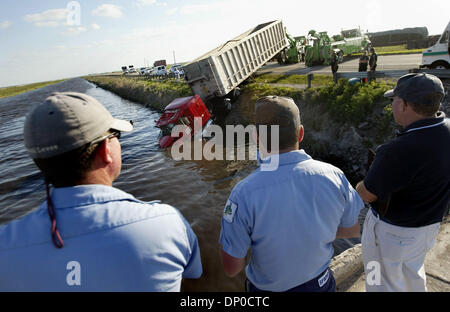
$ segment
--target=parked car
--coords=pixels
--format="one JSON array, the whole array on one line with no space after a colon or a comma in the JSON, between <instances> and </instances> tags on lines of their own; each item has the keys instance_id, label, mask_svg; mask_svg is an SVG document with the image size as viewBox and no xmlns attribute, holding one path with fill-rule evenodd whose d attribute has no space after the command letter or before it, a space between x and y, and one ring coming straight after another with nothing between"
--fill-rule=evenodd
<instances>
[{"instance_id":1,"label":"parked car","mask_svg":"<svg viewBox=\"0 0 450 312\"><path fill-rule=\"evenodd\" d=\"M180 64L176 64L172 66L169 70L169 72L175 74L175 75L179 74L180 75L184 75L184 70L182 69L182 65Z\"/></svg>"},{"instance_id":2,"label":"parked car","mask_svg":"<svg viewBox=\"0 0 450 312\"><path fill-rule=\"evenodd\" d=\"M129 68L128 72L131 73L136 73L136 70L133 65L129 65Z\"/></svg>"},{"instance_id":3,"label":"parked car","mask_svg":"<svg viewBox=\"0 0 450 312\"><path fill-rule=\"evenodd\" d=\"M121 68L124 75L128 74L128 70L127 66L122 66Z\"/></svg>"},{"instance_id":4,"label":"parked car","mask_svg":"<svg viewBox=\"0 0 450 312\"><path fill-rule=\"evenodd\" d=\"M147 68L146 67L142 67L138 69L138 73L141 75L145 75L146 73Z\"/></svg>"}]
</instances>

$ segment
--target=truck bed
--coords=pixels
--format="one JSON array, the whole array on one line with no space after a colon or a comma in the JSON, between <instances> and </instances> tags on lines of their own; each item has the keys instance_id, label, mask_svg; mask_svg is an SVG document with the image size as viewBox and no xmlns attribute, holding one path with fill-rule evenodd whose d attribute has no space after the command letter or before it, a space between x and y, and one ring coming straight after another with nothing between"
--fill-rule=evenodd
<instances>
[{"instance_id":1,"label":"truck bed","mask_svg":"<svg viewBox=\"0 0 450 312\"><path fill-rule=\"evenodd\" d=\"M288 46L284 27L281 20L261 24L249 30L206 53L183 67L185 71L185 76L194 93L199 95L204 101L216 97L224 97L246 79L281 51Z\"/></svg>"}]
</instances>

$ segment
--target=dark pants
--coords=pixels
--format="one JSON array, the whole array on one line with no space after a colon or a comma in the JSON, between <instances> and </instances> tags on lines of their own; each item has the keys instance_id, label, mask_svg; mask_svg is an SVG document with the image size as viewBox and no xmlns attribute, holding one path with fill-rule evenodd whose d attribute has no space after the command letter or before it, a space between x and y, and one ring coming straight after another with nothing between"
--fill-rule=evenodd
<instances>
[{"instance_id":1,"label":"dark pants","mask_svg":"<svg viewBox=\"0 0 450 312\"><path fill-rule=\"evenodd\" d=\"M328 268L316 277L309 281L293 288L287 290L284 292L336 292L336 283L333 275L330 269ZM245 282L246 292L269 292L271 291L261 290L254 286L247 278Z\"/></svg>"},{"instance_id":2,"label":"dark pants","mask_svg":"<svg viewBox=\"0 0 450 312\"><path fill-rule=\"evenodd\" d=\"M337 63L331 63L330 66L331 64L331 69L333 74L337 72L338 71L338 67L339 67Z\"/></svg>"}]
</instances>

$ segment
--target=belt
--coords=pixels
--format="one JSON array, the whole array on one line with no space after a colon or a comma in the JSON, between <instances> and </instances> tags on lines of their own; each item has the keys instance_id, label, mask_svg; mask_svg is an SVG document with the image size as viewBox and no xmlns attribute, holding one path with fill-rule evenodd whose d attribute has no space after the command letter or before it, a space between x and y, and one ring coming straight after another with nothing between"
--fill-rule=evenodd
<instances>
[{"instance_id":1,"label":"belt","mask_svg":"<svg viewBox=\"0 0 450 312\"><path fill-rule=\"evenodd\" d=\"M327 267L323 272L316 277L302 284L292 288L283 292L321 292L325 291L330 292L336 292L336 283L332 271ZM259 289L255 286L246 277L245 288L247 292L268 292L267 290L263 290Z\"/></svg>"},{"instance_id":2,"label":"belt","mask_svg":"<svg viewBox=\"0 0 450 312\"><path fill-rule=\"evenodd\" d=\"M397 225L392 222L381 216L379 214L374 208L371 208L371 210L374 216L380 220L387 223L393 225Z\"/></svg>"}]
</instances>

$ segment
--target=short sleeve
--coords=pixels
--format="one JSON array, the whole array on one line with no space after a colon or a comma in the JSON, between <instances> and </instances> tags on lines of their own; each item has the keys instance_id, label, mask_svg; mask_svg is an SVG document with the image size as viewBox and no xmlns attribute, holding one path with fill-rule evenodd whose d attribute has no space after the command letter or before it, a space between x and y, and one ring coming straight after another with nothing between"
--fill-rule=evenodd
<instances>
[{"instance_id":1,"label":"short sleeve","mask_svg":"<svg viewBox=\"0 0 450 312\"><path fill-rule=\"evenodd\" d=\"M224 208L221 224L221 230L219 242L222 246L223 251L235 258L243 258L246 256L247 252L251 245L251 229L250 224L252 224L250 217L250 213L245 200L240 194L240 191L234 188Z\"/></svg>"},{"instance_id":2,"label":"short sleeve","mask_svg":"<svg viewBox=\"0 0 450 312\"><path fill-rule=\"evenodd\" d=\"M186 257L186 261L187 263L184 269L182 276L185 278L199 278L202 274L202 266L201 259L200 250L197 237L193 231L191 227L185 218L179 213L182 220L186 229L187 238L189 246L188 251Z\"/></svg>"},{"instance_id":3,"label":"short sleeve","mask_svg":"<svg viewBox=\"0 0 450 312\"><path fill-rule=\"evenodd\" d=\"M345 176L344 174L341 175L344 200L344 212L341 218L341 221L339 227L348 228L353 226L357 223L359 214L361 210L364 206L364 203L361 198L357 192L352 186Z\"/></svg>"},{"instance_id":4,"label":"short sleeve","mask_svg":"<svg viewBox=\"0 0 450 312\"><path fill-rule=\"evenodd\" d=\"M408 184L411 178L414 174L414 170L410 166L405 150L401 151L400 148L394 148L392 143L380 147L377 151L374 160L364 181L364 184L368 191L374 194L382 201L386 201L391 194L398 191Z\"/></svg>"}]
</instances>

